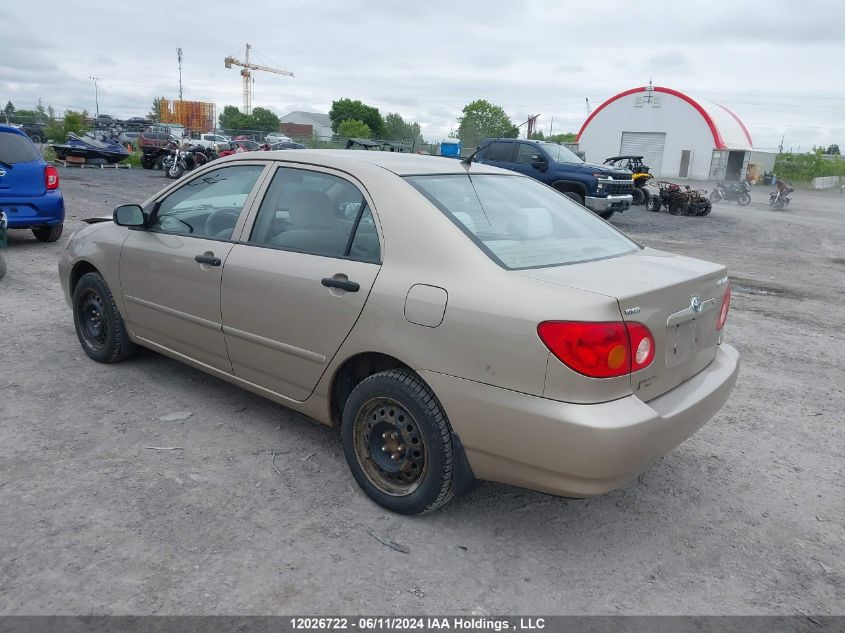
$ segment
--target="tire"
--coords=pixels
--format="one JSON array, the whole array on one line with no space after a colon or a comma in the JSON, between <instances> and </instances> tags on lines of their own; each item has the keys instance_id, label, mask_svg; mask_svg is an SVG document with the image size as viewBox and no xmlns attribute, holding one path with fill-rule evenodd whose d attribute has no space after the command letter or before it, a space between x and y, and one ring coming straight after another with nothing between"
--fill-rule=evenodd
<instances>
[{"instance_id":1,"label":"tire","mask_svg":"<svg viewBox=\"0 0 845 633\"><path fill-rule=\"evenodd\" d=\"M644 204L645 200L645 195L644 190L637 187L634 187L632 191L632 198L633 196L632 204L633 206L640 205Z\"/></svg>"},{"instance_id":2,"label":"tire","mask_svg":"<svg viewBox=\"0 0 845 633\"><path fill-rule=\"evenodd\" d=\"M710 195L709 198L711 202L716 203L722 200L723 196L722 195L718 190L714 190Z\"/></svg>"},{"instance_id":3,"label":"tire","mask_svg":"<svg viewBox=\"0 0 845 633\"><path fill-rule=\"evenodd\" d=\"M642 191L643 195L643 200L642 204L647 207L652 197L648 189L643 188L639 190Z\"/></svg>"},{"instance_id":4,"label":"tire","mask_svg":"<svg viewBox=\"0 0 845 633\"><path fill-rule=\"evenodd\" d=\"M1 281L4 277L6 273L7 269L6 262L3 256L1 254L0 257L0 279Z\"/></svg>"},{"instance_id":5,"label":"tire","mask_svg":"<svg viewBox=\"0 0 845 633\"><path fill-rule=\"evenodd\" d=\"M584 196L576 192L561 192L566 196L583 206L585 201Z\"/></svg>"},{"instance_id":6,"label":"tire","mask_svg":"<svg viewBox=\"0 0 845 633\"><path fill-rule=\"evenodd\" d=\"M167 154L159 154L156 158L154 162L154 164L155 168L160 170L164 169L163 164L163 162Z\"/></svg>"},{"instance_id":7,"label":"tire","mask_svg":"<svg viewBox=\"0 0 845 633\"><path fill-rule=\"evenodd\" d=\"M704 216L709 214L712 207L712 203L708 200L703 200L690 204L688 210L687 215L694 216Z\"/></svg>"},{"instance_id":8,"label":"tire","mask_svg":"<svg viewBox=\"0 0 845 633\"><path fill-rule=\"evenodd\" d=\"M137 348L129 339L124 322L117 308L110 290L104 278L99 273L91 272L81 276L74 289L72 300L75 330L83 349L90 358L100 363L114 363L122 361L134 354Z\"/></svg>"},{"instance_id":9,"label":"tire","mask_svg":"<svg viewBox=\"0 0 845 633\"><path fill-rule=\"evenodd\" d=\"M751 201L751 195L746 192L744 192L739 195L738 200L738 204L741 206L747 206Z\"/></svg>"},{"instance_id":10,"label":"tire","mask_svg":"<svg viewBox=\"0 0 845 633\"><path fill-rule=\"evenodd\" d=\"M708 201L704 207L699 213L700 216L706 216L710 214L712 210L712 204Z\"/></svg>"},{"instance_id":11,"label":"tire","mask_svg":"<svg viewBox=\"0 0 845 633\"><path fill-rule=\"evenodd\" d=\"M185 168L179 161L175 161L177 162L172 163L166 171L166 177L173 179L179 179L185 172Z\"/></svg>"},{"instance_id":12,"label":"tire","mask_svg":"<svg viewBox=\"0 0 845 633\"><path fill-rule=\"evenodd\" d=\"M668 210L669 214L674 215L681 215L684 210L685 204L682 200L671 200L668 206Z\"/></svg>"},{"instance_id":13,"label":"tire","mask_svg":"<svg viewBox=\"0 0 845 633\"><path fill-rule=\"evenodd\" d=\"M30 136L31 141L35 144L41 144L42 142L42 138L39 134L35 133Z\"/></svg>"},{"instance_id":14,"label":"tire","mask_svg":"<svg viewBox=\"0 0 845 633\"><path fill-rule=\"evenodd\" d=\"M141 160L141 165L143 169L152 169L155 165L155 160L146 155L142 155Z\"/></svg>"},{"instance_id":15,"label":"tire","mask_svg":"<svg viewBox=\"0 0 845 633\"><path fill-rule=\"evenodd\" d=\"M661 199L659 195L652 195L645 205L647 209L652 212L659 212L661 208L662 204Z\"/></svg>"},{"instance_id":16,"label":"tire","mask_svg":"<svg viewBox=\"0 0 845 633\"><path fill-rule=\"evenodd\" d=\"M55 242L60 238L63 232L63 224L54 225L43 227L33 228L32 231L37 240L43 242Z\"/></svg>"},{"instance_id":17,"label":"tire","mask_svg":"<svg viewBox=\"0 0 845 633\"><path fill-rule=\"evenodd\" d=\"M352 392L344 407L341 433L343 448L347 463L358 485L373 501L394 512L409 515L423 514L441 507L454 497L455 453L450 425L442 407L434 394L418 375L408 369L392 369L372 375L359 383Z\"/></svg>"},{"instance_id":18,"label":"tire","mask_svg":"<svg viewBox=\"0 0 845 633\"><path fill-rule=\"evenodd\" d=\"M614 215L615 211L613 210L605 210L607 211L600 212L596 212L598 216L605 220L608 220Z\"/></svg>"}]
</instances>

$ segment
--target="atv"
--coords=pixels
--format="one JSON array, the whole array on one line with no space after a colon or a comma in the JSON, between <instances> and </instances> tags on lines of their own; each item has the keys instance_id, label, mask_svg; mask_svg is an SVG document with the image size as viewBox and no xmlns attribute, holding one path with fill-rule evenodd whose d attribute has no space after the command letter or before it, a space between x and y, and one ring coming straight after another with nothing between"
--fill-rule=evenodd
<instances>
[{"instance_id":1,"label":"atv","mask_svg":"<svg viewBox=\"0 0 845 633\"><path fill-rule=\"evenodd\" d=\"M708 215L712 209L712 204L705 191L692 189L687 185L683 186L666 181L653 181L658 188L658 192L651 194L648 200L647 207L649 211L659 212L662 206L665 206L671 215L704 216Z\"/></svg>"},{"instance_id":2,"label":"atv","mask_svg":"<svg viewBox=\"0 0 845 633\"><path fill-rule=\"evenodd\" d=\"M653 177L649 172L649 167L642 162L643 156L624 155L612 157L605 159L604 164L617 168L631 170L634 187L632 193L633 198L632 205L647 205L651 194L645 187Z\"/></svg>"}]
</instances>

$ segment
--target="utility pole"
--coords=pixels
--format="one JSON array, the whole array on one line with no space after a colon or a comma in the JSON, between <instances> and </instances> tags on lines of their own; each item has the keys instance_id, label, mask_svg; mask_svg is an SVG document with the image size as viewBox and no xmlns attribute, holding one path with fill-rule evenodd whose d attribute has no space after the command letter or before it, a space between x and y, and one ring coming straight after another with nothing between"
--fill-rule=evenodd
<instances>
[{"instance_id":1,"label":"utility pole","mask_svg":"<svg viewBox=\"0 0 845 633\"><path fill-rule=\"evenodd\" d=\"M99 119L98 93L98 82L100 79L99 77L89 76L89 78L93 81L95 89L95 99L96 117L95 121ZM96 129L96 124L95 127Z\"/></svg>"},{"instance_id":2,"label":"utility pole","mask_svg":"<svg viewBox=\"0 0 845 633\"><path fill-rule=\"evenodd\" d=\"M550 124L549 137L551 137L552 136L553 130L554 117L552 115Z\"/></svg>"},{"instance_id":3,"label":"utility pole","mask_svg":"<svg viewBox=\"0 0 845 633\"><path fill-rule=\"evenodd\" d=\"M786 134L783 134L779 146L779 152L777 153L782 154L783 152L783 143L785 135Z\"/></svg>"},{"instance_id":4,"label":"utility pole","mask_svg":"<svg viewBox=\"0 0 845 633\"><path fill-rule=\"evenodd\" d=\"M182 60L183 56L181 47L177 47L177 54L179 74L179 100L181 101L183 100L182 77Z\"/></svg>"}]
</instances>

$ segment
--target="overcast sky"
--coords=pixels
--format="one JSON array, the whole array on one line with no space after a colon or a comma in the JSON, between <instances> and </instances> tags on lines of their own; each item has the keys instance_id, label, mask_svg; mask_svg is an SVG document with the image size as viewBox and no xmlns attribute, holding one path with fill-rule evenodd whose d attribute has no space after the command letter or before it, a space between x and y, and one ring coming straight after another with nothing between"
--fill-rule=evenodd
<instances>
[{"instance_id":1,"label":"overcast sky","mask_svg":"<svg viewBox=\"0 0 845 633\"><path fill-rule=\"evenodd\" d=\"M593 108L620 91L652 82L724 104L735 111L749 128L756 148L776 148L783 135L785 149L835 143L845 148L845 0L656 1L432 0L240 0L236 2L103 2L46 0L36 4L3 1L0 5L0 100L31 109L40 98L60 112L68 108L94 110L93 76L100 77L100 112L123 118L146 114L155 96L178 96L177 47L183 47L183 98L241 106L242 94L238 69L224 69L224 56L242 57L246 40L254 46L253 62L293 70L295 78L255 72L255 103L282 115L292 110L328 112L333 99L350 97L419 122L427 140L440 140L450 133L464 104L481 97L502 106L516 124L539 112L540 130L578 131L587 114L585 98Z\"/></svg>"}]
</instances>

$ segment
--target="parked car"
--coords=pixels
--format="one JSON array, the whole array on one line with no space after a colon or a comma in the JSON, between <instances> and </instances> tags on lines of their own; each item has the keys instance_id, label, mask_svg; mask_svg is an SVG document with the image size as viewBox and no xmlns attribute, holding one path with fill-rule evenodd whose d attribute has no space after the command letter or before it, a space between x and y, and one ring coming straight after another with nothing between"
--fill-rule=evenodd
<instances>
[{"instance_id":1,"label":"parked car","mask_svg":"<svg viewBox=\"0 0 845 633\"><path fill-rule=\"evenodd\" d=\"M306 146L304 144L298 143L291 141L281 142L273 144L271 147L272 150L277 150L300 149L306 149Z\"/></svg>"},{"instance_id":2,"label":"parked car","mask_svg":"<svg viewBox=\"0 0 845 633\"><path fill-rule=\"evenodd\" d=\"M207 133L195 133L188 134L188 136L182 140L190 144L219 151L229 149L230 140L223 135Z\"/></svg>"},{"instance_id":3,"label":"parked car","mask_svg":"<svg viewBox=\"0 0 845 633\"><path fill-rule=\"evenodd\" d=\"M375 502L400 513L416 514L437 508L481 478L568 496L592 496L623 485L703 425L725 402L738 374L739 353L723 341L730 296L726 267L640 246L578 204L536 181L509 171L437 157L384 152L305 150L240 154L209 163L139 205L120 205L111 217L93 219L73 236L59 263L60 279L83 350L95 361L111 363L128 359L140 344L339 428L345 458L357 483Z\"/></svg>"},{"instance_id":4,"label":"parked car","mask_svg":"<svg viewBox=\"0 0 845 633\"><path fill-rule=\"evenodd\" d=\"M633 202L634 183L631 171L606 165L595 165L586 163L565 146L546 142L517 139L486 139L481 142L477 155L478 162L513 170L541 181L590 209L605 219L609 219L615 212L627 210Z\"/></svg>"},{"instance_id":5,"label":"parked car","mask_svg":"<svg viewBox=\"0 0 845 633\"><path fill-rule=\"evenodd\" d=\"M45 162L39 150L22 130L14 127L0 124L0 209L7 215L8 229L30 229L38 241L51 242L58 240L62 233L65 214L63 198L59 186L59 175L56 167Z\"/></svg>"},{"instance_id":6,"label":"parked car","mask_svg":"<svg viewBox=\"0 0 845 633\"><path fill-rule=\"evenodd\" d=\"M46 125L42 123L25 123L20 127L29 137L34 143L39 144L44 142L47 140L45 131L46 129Z\"/></svg>"},{"instance_id":7,"label":"parked car","mask_svg":"<svg viewBox=\"0 0 845 633\"><path fill-rule=\"evenodd\" d=\"M266 135L264 139L266 143L271 144L285 142L292 142L291 138L281 133L273 132Z\"/></svg>"},{"instance_id":8,"label":"parked car","mask_svg":"<svg viewBox=\"0 0 845 633\"><path fill-rule=\"evenodd\" d=\"M124 146L131 144L133 147L137 147L139 143L140 136L139 132L128 131L124 131L119 135L118 140L119 143Z\"/></svg>"}]
</instances>

